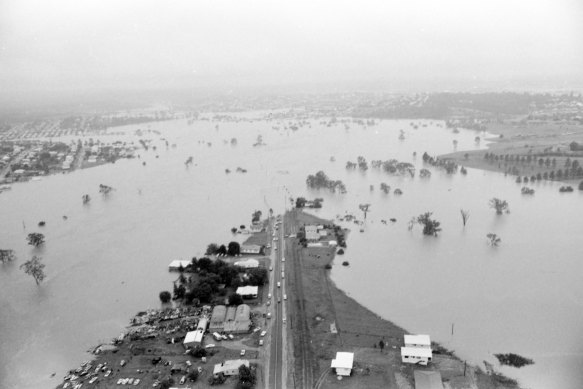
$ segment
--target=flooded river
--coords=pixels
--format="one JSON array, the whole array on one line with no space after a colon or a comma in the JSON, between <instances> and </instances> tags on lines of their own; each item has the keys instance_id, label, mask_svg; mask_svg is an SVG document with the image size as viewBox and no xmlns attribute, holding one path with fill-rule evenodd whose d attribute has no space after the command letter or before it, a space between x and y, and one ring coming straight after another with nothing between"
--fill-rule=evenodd
<instances>
[{"instance_id":1,"label":"flooded river","mask_svg":"<svg viewBox=\"0 0 583 389\"><path fill-rule=\"evenodd\" d=\"M0 388L54 388L68 369L91 357L84 351L119 334L136 311L159 306L158 292L171 289L174 276L166 270L170 260L202 256L209 242L226 243L234 239L229 228L249 223L253 210L282 212L289 196L324 197L324 208L314 212L327 219L350 212L362 219L358 204L372 204L362 233L355 224L342 223L351 230L345 257L350 267L334 266L331 276L338 286L358 301L413 333L427 333L471 363L494 362L493 353L514 352L536 360L534 365L519 369L501 369L529 388L578 388L583 380L583 285L581 278L583 247L576 242L583 233L581 193L558 193L559 184L545 182L528 185L537 190L535 196L523 197L513 179L498 174L469 169L468 175L448 175L434 168L430 179L391 176L371 168L366 172L345 170L345 162L363 155L367 160L396 158L422 167L421 155L425 150L434 155L453 151L454 138L459 150L474 149L476 132L466 131L456 134L429 121L415 131L408 121L385 121L368 128L359 125L325 127L316 120L295 132L272 129L276 122L214 123L202 120L190 126L183 120L122 128L129 142L136 128L158 130L162 134L145 133L144 138L152 138L158 150L140 151L140 158L12 186L12 190L0 194L0 248L16 250L18 261L0 267ZM345 183L349 192L344 195L306 189L305 177L320 170ZM418 226L409 231L407 225L411 218L429 210L444 228L439 237L424 237ZM42 255L48 277L39 287L17 267L33 255ZM487 205L492 196L509 201L511 214L497 215ZM36 250L26 245L26 234L37 231L45 233L46 245ZM378 189L381 182L402 190L404 195L384 194ZM491 231L503 239L499 247L490 247L485 239ZM111 185L116 190L104 197L98 193L99 184ZM459 209L470 210L470 220L464 229ZM81 196L88 193L93 200L83 206ZM252 147L260 134L266 146ZM183 163L192 155L195 164L187 169ZM177 145L167 149L161 137ZM384 225L382 219L396 218L397 222ZM123 140L121 136L111 136L104 141ZM398 140L400 129L405 131L405 140ZM236 173L237 166L246 169L248 173ZM46 227L36 226L43 219Z\"/></svg>"}]
</instances>

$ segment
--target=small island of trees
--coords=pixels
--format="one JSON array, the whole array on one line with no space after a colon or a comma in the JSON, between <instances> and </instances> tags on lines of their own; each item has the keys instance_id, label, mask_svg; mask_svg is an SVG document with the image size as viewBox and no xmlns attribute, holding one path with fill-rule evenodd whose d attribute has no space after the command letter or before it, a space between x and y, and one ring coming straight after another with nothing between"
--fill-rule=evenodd
<instances>
[{"instance_id":1,"label":"small island of trees","mask_svg":"<svg viewBox=\"0 0 583 389\"><path fill-rule=\"evenodd\" d=\"M306 180L308 187L315 189L328 189L333 192L346 193L346 188L343 182L339 180L331 180L323 171L319 171L314 175L309 175Z\"/></svg>"}]
</instances>

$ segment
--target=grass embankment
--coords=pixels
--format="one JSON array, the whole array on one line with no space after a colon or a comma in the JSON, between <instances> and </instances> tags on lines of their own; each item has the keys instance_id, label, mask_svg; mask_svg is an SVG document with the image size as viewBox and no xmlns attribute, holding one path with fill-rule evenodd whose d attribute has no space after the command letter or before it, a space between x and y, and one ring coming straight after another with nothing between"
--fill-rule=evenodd
<instances>
[{"instance_id":1,"label":"grass embankment","mask_svg":"<svg viewBox=\"0 0 583 389\"><path fill-rule=\"evenodd\" d=\"M407 331L364 307L340 290L330 279L330 271L325 269L326 264L341 265L334 261L335 249L330 247L312 248L301 248L295 239L289 243L286 252L287 263L293 275L294 269L298 269L302 279L296 280L293 276L287 279L293 295L289 314L293 329L288 340L293 347L295 373L288 381L288 385L295 383L296 387L309 387L296 384L305 380L312 380L307 383L319 388L410 388L414 387L413 371L417 369L440 370L443 380L453 388L516 388L513 384L503 385L494 377L483 374L478 368L469 366L464 370L464 363L454 356L434 354L434 361L427 367L408 365L401 363L400 348L403 344L403 336ZM330 370L330 363L338 351L354 352L354 368L351 376L338 381L335 374ZM292 221L296 229L306 224L330 224L330 222L298 211L293 211L285 218ZM307 353L302 354L299 350L307 345L302 343L302 319L306 321L309 341ZM303 376L303 371L306 367L311 370L311 375ZM382 339L386 346L382 352L378 346ZM303 356L309 360L304 364L299 360ZM298 297L304 300L302 305L297 301ZM286 224L286 228L295 228Z\"/></svg>"},{"instance_id":2,"label":"grass embankment","mask_svg":"<svg viewBox=\"0 0 583 389\"><path fill-rule=\"evenodd\" d=\"M487 131L497 136L485 140L492 141L486 150L465 150L439 156L440 159L448 159L453 160L459 164L467 167L509 174L513 176L530 177L554 171L556 173L560 168L564 171L567 158L572 160L579 159L579 163L583 163L583 151L570 151L569 145L572 141L583 145L583 126L548 123L542 124L526 124L518 125L508 124L492 125L488 127ZM512 156L531 156L532 162L514 161L507 161L503 158L507 155ZM556 165L539 164L538 161L541 157L546 160L548 158L556 160ZM581 180L583 177L576 176L576 178L569 177L553 178L559 181ZM485 159L485 153L492 153L500 157L497 159Z\"/></svg>"}]
</instances>

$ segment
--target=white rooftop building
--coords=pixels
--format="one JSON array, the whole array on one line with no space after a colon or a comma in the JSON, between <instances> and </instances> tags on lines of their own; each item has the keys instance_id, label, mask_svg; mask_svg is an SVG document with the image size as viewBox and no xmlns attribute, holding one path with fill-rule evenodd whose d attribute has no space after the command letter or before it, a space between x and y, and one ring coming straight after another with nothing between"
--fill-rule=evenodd
<instances>
[{"instance_id":1,"label":"white rooftop building","mask_svg":"<svg viewBox=\"0 0 583 389\"><path fill-rule=\"evenodd\" d=\"M214 375L222 374L226 376L238 375L240 370L238 370L241 365L246 365L244 366L249 367L249 360L243 360L239 359L237 360L228 360L220 364L215 364L213 371Z\"/></svg>"},{"instance_id":2,"label":"white rooftop building","mask_svg":"<svg viewBox=\"0 0 583 389\"><path fill-rule=\"evenodd\" d=\"M244 298L257 298L258 292L258 286L246 286L242 287L238 287L236 293L243 297Z\"/></svg>"},{"instance_id":3,"label":"white rooftop building","mask_svg":"<svg viewBox=\"0 0 583 389\"><path fill-rule=\"evenodd\" d=\"M243 261L238 261L234 263L235 266L239 266L245 268L257 268L259 265L259 261L255 259L251 258Z\"/></svg>"},{"instance_id":4,"label":"white rooftop building","mask_svg":"<svg viewBox=\"0 0 583 389\"><path fill-rule=\"evenodd\" d=\"M187 333L183 342L183 345L186 347L197 345L200 345L202 342L204 331L199 330L197 329L196 331L192 331Z\"/></svg>"},{"instance_id":5,"label":"white rooftop building","mask_svg":"<svg viewBox=\"0 0 583 389\"><path fill-rule=\"evenodd\" d=\"M431 343L429 335L404 335L404 340L405 346L401 347L402 361L404 363L409 363L427 365L432 359L432 354Z\"/></svg>"},{"instance_id":6,"label":"white rooftop building","mask_svg":"<svg viewBox=\"0 0 583 389\"><path fill-rule=\"evenodd\" d=\"M169 270L179 270L180 268L181 265L183 267L181 268L186 268L190 263L191 265L191 261L185 260L173 260L169 265Z\"/></svg>"},{"instance_id":7,"label":"white rooftop building","mask_svg":"<svg viewBox=\"0 0 583 389\"><path fill-rule=\"evenodd\" d=\"M429 335L404 335L404 342L406 347L414 347L431 348L431 344L430 337Z\"/></svg>"},{"instance_id":8,"label":"white rooftop building","mask_svg":"<svg viewBox=\"0 0 583 389\"><path fill-rule=\"evenodd\" d=\"M334 368L336 370L336 374L340 376L350 376L353 367L354 353L346 352L337 352L336 359L333 359L331 363L331 368Z\"/></svg>"}]
</instances>

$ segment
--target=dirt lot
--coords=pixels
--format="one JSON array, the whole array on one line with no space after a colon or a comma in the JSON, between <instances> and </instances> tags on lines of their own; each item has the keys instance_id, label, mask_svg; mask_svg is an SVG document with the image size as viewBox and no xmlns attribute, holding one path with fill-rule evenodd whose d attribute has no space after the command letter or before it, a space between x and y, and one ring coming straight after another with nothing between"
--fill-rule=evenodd
<instances>
[{"instance_id":1,"label":"dirt lot","mask_svg":"<svg viewBox=\"0 0 583 389\"><path fill-rule=\"evenodd\" d=\"M324 267L334 261L335 249L330 247L314 248L300 248L296 240L295 245L290 242L286 251L287 265L299 270L300 280L288 277L293 296L290 306L293 330L288 341L293 344L294 365L295 369L288 381L288 387L345 388L390 388L401 389L414 387L413 373L415 369L436 369L440 371L445 384L451 389L472 388L506 388L496 383L490 376L482 374L476 367L467 366L464 377L464 363L451 356L434 354L435 361L427 367L420 367L401 363L400 347L403 346L403 335L408 332L362 306L336 287L329 278L329 271ZM354 368L351 376L339 380L330 368L330 363L338 351L355 352ZM293 211L285 216L290 222L285 228L292 228L293 222L297 225L330 223L301 212ZM307 323L307 335L302 333L302 319ZM382 352L378 346L380 339L387 345ZM309 340L307 344L302 341L303 334ZM306 369L310 370L310 374L305 374ZM301 362L300 358L308 358Z\"/></svg>"}]
</instances>

